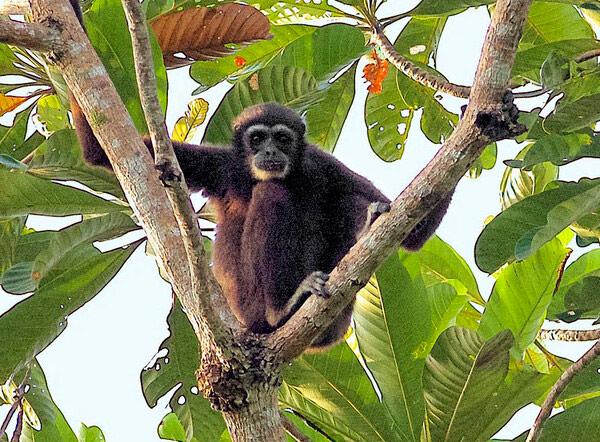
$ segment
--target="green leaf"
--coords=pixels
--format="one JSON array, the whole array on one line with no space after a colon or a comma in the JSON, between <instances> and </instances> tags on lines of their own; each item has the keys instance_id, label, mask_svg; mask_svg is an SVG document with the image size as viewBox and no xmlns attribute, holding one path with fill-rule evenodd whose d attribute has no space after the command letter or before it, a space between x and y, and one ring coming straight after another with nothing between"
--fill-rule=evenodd
<instances>
[{"instance_id":1,"label":"green leaf","mask_svg":"<svg viewBox=\"0 0 600 442\"><path fill-rule=\"evenodd\" d=\"M527 198L514 204L501 213L484 228L476 243L476 261L479 268L489 273L493 272L505 263L516 259L522 259L530 255L568 226L600 206L600 179L591 180L585 178L577 182L561 182L558 187Z\"/></svg>"},{"instance_id":2,"label":"green leaf","mask_svg":"<svg viewBox=\"0 0 600 442\"><path fill-rule=\"evenodd\" d=\"M321 148L331 153L335 148L347 117L355 95L355 84L356 66L354 66L337 79L326 91L322 101L314 105L309 108L306 115L307 125L307 137L310 142L316 144Z\"/></svg>"},{"instance_id":3,"label":"green leaf","mask_svg":"<svg viewBox=\"0 0 600 442\"><path fill-rule=\"evenodd\" d=\"M369 94L365 110L365 121L367 125L369 141L376 154L385 161L394 161L402 157L404 146L409 133L414 112L423 109L420 125L425 136L434 143L441 143L452 131L457 120L457 116L449 112L434 98L434 91L415 82L394 68L382 83L382 94ZM436 52L440 36L445 24L445 19L433 18L413 18L400 33L394 45L399 53L416 62L425 68L430 56ZM414 48L423 48L415 55Z\"/></svg>"},{"instance_id":4,"label":"green leaf","mask_svg":"<svg viewBox=\"0 0 600 442\"><path fill-rule=\"evenodd\" d=\"M36 132L26 139L28 121L31 113L31 109L27 109L17 114L11 127L0 126L0 154L7 155L17 160L21 160L33 151L45 139L42 135Z\"/></svg>"},{"instance_id":5,"label":"green leaf","mask_svg":"<svg viewBox=\"0 0 600 442\"><path fill-rule=\"evenodd\" d=\"M600 398L595 398L584 402L572 408L570 408L552 417L545 422L538 442L595 442L599 439L596 430L600 425ZM528 432L527 431L512 441L519 442L525 442Z\"/></svg>"},{"instance_id":6,"label":"green leaf","mask_svg":"<svg viewBox=\"0 0 600 442\"><path fill-rule=\"evenodd\" d=\"M565 103L559 102L556 108L542 123L543 129L548 132L568 133L587 128L596 123L600 118L600 93L585 96L573 102Z\"/></svg>"},{"instance_id":7,"label":"green leaf","mask_svg":"<svg viewBox=\"0 0 600 442\"><path fill-rule=\"evenodd\" d=\"M481 174L483 170L489 170L493 169L496 163L497 159L497 143L492 143L486 147L470 168L468 174L469 172L469 178L474 179L478 178Z\"/></svg>"},{"instance_id":8,"label":"green leaf","mask_svg":"<svg viewBox=\"0 0 600 442\"><path fill-rule=\"evenodd\" d=\"M73 264L69 270L65 271L41 287L30 297L11 308L0 317L0 353L4 356L0 360L0 379L5 379L24 366L41 351L49 345L66 328L68 316L73 313L94 297L115 275L134 250L135 246L104 253L100 253L94 249L84 258Z\"/></svg>"},{"instance_id":9,"label":"green leaf","mask_svg":"<svg viewBox=\"0 0 600 442\"><path fill-rule=\"evenodd\" d=\"M6 219L0 219L0 280L2 274L10 267L11 267L15 257L15 251L19 235L23 228L25 220L23 216L18 218Z\"/></svg>"},{"instance_id":10,"label":"green leaf","mask_svg":"<svg viewBox=\"0 0 600 442\"><path fill-rule=\"evenodd\" d=\"M551 304L548 310L548 319L555 320L559 319L567 322L571 322L580 318L595 319L600 313L598 310L580 310L581 307L595 305L595 301L598 297L598 292L588 292L582 289L593 288L596 281L590 282L585 281L590 278L600 278L600 250L596 249L582 255L565 269L558 291L554 296ZM566 304L578 300L577 304ZM573 294L569 295L569 299L566 298L569 293ZM579 294L573 299L575 293Z\"/></svg>"},{"instance_id":11,"label":"green leaf","mask_svg":"<svg viewBox=\"0 0 600 442\"><path fill-rule=\"evenodd\" d=\"M548 161L558 166L564 165L582 158L596 158L600 157L600 137L591 131L586 131L582 133L575 133L563 135L557 135L553 134L545 136L539 139L530 147L522 161L514 165L517 167L529 169L535 165L543 162Z\"/></svg>"},{"instance_id":12,"label":"green leaf","mask_svg":"<svg viewBox=\"0 0 600 442\"><path fill-rule=\"evenodd\" d=\"M29 163L29 173L47 179L67 181L76 181L85 185L96 191L108 193L124 199L122 190L114 174L101 167L90 166L83 158L82 152L74 130L66 129L57 132L39 146Z\"/></svg>"},{"instance_id":13,"label":"green leaf","mask_svg":"<svg viewBox=\"0 0 600 442\"><path fill-rule=\"evenodd\" d=\"M25 422L28 430L35 442L77 442L77 437L69 425L60 409L58 408L50 394L44 373L36 358L29 364L28 369L23 370L15 376L15 380L21 380L26 374L25 383L28 387L24 397L33 410L39 422L35 429L31 427L27 418Z\"/></svg>"},{"instance_id":14,"label":"green leaf","mask_svg":"<svg viewBox=\"0 0 600 442\"><path fill-rule=\"evenodd\" d=\"M501 332L486 342L476 331L453 327L442 333L427 360L423 377L424 393L427 406L428 427L434 441L448 441L481 440L481 427L488 423L479 419L482 408L486 406L491 396L501 385L508 372L509 352L514 340L509 331Z\"/></svg>"},{"instance_id":15,"label":"green leaf","mask_svg":"<svg viewBox=\"0 0 600 442\"><path fill-rule=\"evenodd\" d=\"M168 322L171 335L161 344L159 352L167 351L166 355L158 357L153 365L144 369L141 374L141 379L144 396L149 407L155 407L159 399L177 386L170 401L170 406L174 413L167 414L161 423L159 429L161 436L168 439L188 442L195 441L218 441L225 428L222 416L211 408L210 403L199 394L195 374L199 364L200 356L197 338L192 327L179 304L175 303L169 317Z\"/></svg>"},{"instance_id":16,"label":"green leaf","mask_svg":"<svg viewBox=\"0 0 600 442\"><path fill-rule=\"evenodd\" d=\"M250 77L237 83L226 95L208 124L203 142L218 144L230 143L232 136L231 124L234 118L246 108L252 105L269 102L275 102L292 107L299 110L303 109L310 103L315 101L319 97L318 84L313 75L299 68L284 66L272 66L255 73Z\"/></svg>"},{"instance_id":17,"label":"green leaf","mask_svg":"<svg viewBox=\"0 0 600 442\"><path fill-rule=\"evenodd\" d=\"M271 31L273 38L269 40L263 40L242 48L235 52L235 54L209 61L200 61L193 64L190 70L190 74L194 80L201 84L200 90L204 90L213 86L224 80L232 81L250 74L264 67L274 59L285 48L306 36L312 35L318 28L307 26L294 25L296 26L272 26ZM235 63L236 57L241 57L246 61L246 65L240 68Z\"/></svg>"},{"instance_id":18,"label":"green leaf","mask_svg":"<svg viewBox=\"0 0 600 442\"><path fill-rule=\"evenodd\" d=\"M515 339L513 355L519 360L522 356L524 351L534 340L546 316L546 311L550 303L569 251L558 239L554 239L524 261L510 264L499 272L496 277L496 282L481 320L479 331L484 338L488 339L505 329L511 330Z\"/></svg>"},{"instance_id":19,"label":"green leaf","mask_svg":"<svg viewBox=\"0 0 600 442\"><path fill-rule=\"evenodd\" d=\"M79 442L104 442L106 440L102 431L99 427L95 426L89 427L82 423L81 426L78 438Z\"/></svg>"},{"instance_id":20,"label":"green leaf","mask_svg":"<svg viewBox=\"0 0 600 442\"><path fill-rule=\"evenodd\" d=\"M425 411L422 393L422 374L424 367L424 359L422 351L431 333L432 316L429 307L428 298L419 276L412 278L402 261L405 252L400 251L390 257L376 273L376 280L360 290L355 303L353 316L355 324L355 331L361 353L381 392L385 406L394 420L396 428L404 433L404 439L419 441Z\"/></svg>"},{"instance_id":21,"label":"green leaf","mask_svg":"<svg viewBox=\"0 0 600 442\"><path fill-rule=\"evenodd\" d=\"M365 44L365 38L363 33L355 27L343 24L333 24L318 28L314 33L305 36L288 45L283 51L273 62L275 65L299 67L313 74L318 81L329 80L343 68L354 62L368 50Z\"/></svg>"},{"instance_id":22,"label":"green leaf","mask_svg":"<svg viewBox=\"0 0 600 442\"><path fill-rule=\"evenodd\" d=\"M560 53L562 57L570 58L585 51L600 46L595 40L592 28L579 13L572 4L568 4L541 2L534 2L530 8L528 16L516 55L512 73L513 77L522 77L540 84L542 66L552 52Z\"/></svg>"},{"instance_id":23,"label":"green leaf","mask_svg":"<svg viewBox=\"0 0 600 442\"><path fill-rule=\"evenodd\" d=\"M68 112L68 110L61 102L57 95L53 94L54 95L46 95L40 98L37 102L37 116L47 132L53 132L68 128L70 127Z\"/></svg>"},{"instance_id":24,"label":"green leaf","mask_svg":"<svg viewBox=\"0 0 600 442\"><path fill-rule=\"evenodd\" d=\"M95 241L100 241L110 239L124 234L138 228L138 227L129 216L121 213L112 213L104 216L88 219L57 232L52 237L48 245L35 259L33 267L33 271L34 279L41 280L52 271L52 269L63 257L67 255L75 248L83 244L90 244Z\"/></svg>"},{"instance_id":25,"label":"green leaf","mask_svg":"<svg viewBox=\"0 0 600 442\"><path fill-rule=\"evenodd\" d=\"M542 86L551 89L559 85L569 78L569 67L568 69L569 58L557 52L553 51L546 58L541 67L541 82Z\"/></svg>"},{"instance_id":26,"label":"green leaf","mask_svg":"<svg viewBox=\"0 0 600 442\"><path fill-rule=\"evenodd\" d=\"M360 442L368 442L379 441L383 442L406 441L407 428L397 428L387 409L380 403L374 388L357 358L347 344L343 343L324 353L304 354L292 362L283 372L284 381L279 393L279 400L281 407L295 411L324 432L334 440Z\"/></svg>"},{"instance_id":27,"label":"green leaf","mask_svg":"<svg viewBox=\"0 0 600 442\"><path fill-rule=\"evenodd\" d=\"M536 165L530 169L514 169L513 167L525 158L533 145L529 144L518 153L515 160L510 160L503 174L500 186L500 192L501 206L503 210L528 197L543 192L546 186L550 183L558 179L559 172L558 168L552 164L547 162Z\"/></svg>"},{"instance_id":28,"label":"green leaf","mask_svg":"<svg viewBox=\"0 0 600 442\"><path fill-rule=\"evenodd\" d=\"M94 214L115 212L125 210L124 206L118 205L78 189L54 183L34 176L28 173L17 170L10 170L0 167L0 217L11 217L32 214L39 214L57 216L80 214Z\"/></svg>"},{"instance_id":29,"label":"green leaf","mask_svg":"<svg viewBox=\"0 0 600 442\"><path fill-rule=\"evenodd\" d=\"M138 130L142 133L147 133L144 115L140 103L133 61L133 55L130 36L125 16L119 0L96 0L86 12L84 19L88 36L107 70L109 75ZM164 112L166 108L167 79L161 51L156 42L152 38L152 52L154 63L154 71L157 77L158 95Z\"/></svg>"},{"instance_id":30,"label":"green leaf","mask_svg":"<svg viewBox=\"0 0 600 442\"><path fill-rule=\"evenodd\" d=\"M464 292L475 302L480 305L484 304L474 275L471 269L462 256L461 256L447 243L438 236L434 234L418 252L411 254L419 259L421 271L426 285L428 286L442 282L451 284L458 288L459 292Z\"/></svg>"}]
</instances>

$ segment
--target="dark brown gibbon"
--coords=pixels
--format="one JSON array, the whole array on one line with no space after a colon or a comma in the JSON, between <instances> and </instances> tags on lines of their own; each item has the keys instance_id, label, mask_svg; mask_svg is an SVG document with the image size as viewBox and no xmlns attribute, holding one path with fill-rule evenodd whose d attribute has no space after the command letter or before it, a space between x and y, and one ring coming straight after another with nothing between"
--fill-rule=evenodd
<instances>
[{"instance_id":1,"label":"dark brown gibbon","mask_svg":"<svg viewBox=\"0 0 600 442\"><path fill-rule=\"evenodd\" d=\"M233 123L234 134L230 147L215 147L174 142L174 149L189 187L193 191L203 191L217 210L217 227L213 253L213 270L235 315L252 332L267 333L282 325L310 295L327 296L325 285L329 273L379 214L389 209L389 200L367 179L351 171L331 155L308 143L305 138L305 124L297 113L282 105L271 103L247 108ZM73 118L86 161L92 164L110 168L108 159L99 145L76 101L71 99ZM438 204L434 211L413 230L403 243L403 247L412 250L420 248L436 229L445 213L450 201L449 196ZM326 331L313 342L312 348L317 349L331 345L341 340L350 325L353 302L339 316ZM146 142L152 152L150 141Z\"/></svg>"}]
</instances>

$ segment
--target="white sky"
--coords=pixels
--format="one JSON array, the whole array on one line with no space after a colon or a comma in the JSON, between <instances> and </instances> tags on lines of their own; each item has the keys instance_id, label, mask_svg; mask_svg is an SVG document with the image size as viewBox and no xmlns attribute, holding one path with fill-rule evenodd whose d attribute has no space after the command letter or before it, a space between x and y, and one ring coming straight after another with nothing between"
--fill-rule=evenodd
<instances>
[{"instance_id":1,"label":"white sky","mask_svg":"<svg viewBox=\"0 0 600 442\"><path fill-rule=\"evenodd\" d=\"M164 397L154 409L149 409L144 401L139 380L140 370L151 360L159 345L168 335L166 320L171 304L171 293L168 285L159 277L153 259L145 256L141 246L115 278L100 294L69 318L68 327L53 344L39 355L53 397L76 432L81 422L87 425L99 425L109 442L159 442L156 428L167 410L168 398ZM369 178L390 198L394 198L420 170L437 150L414 126L402 160L394 163L384 163L369 149L363 115L366 87L362 79L358 78L355 100L334 154L351 168ZM515 157L520 148L513 142L500 142L498 152L498 164L493 171L485 171L477 181L465 178L460 182L447 215L437 233L452 245L467 261L475 273L482 293L488 295L494 280L475 269L473 254L475 241L482 228L485 218L500 212L499 185L504 168L500 161ZM438 68L452 82L468 85L472 82L484 35L489 21L487 12L483 7L449 18L438 52ZM170 72L169 107L167 117L168 127L172 128L177 118L183 114L196 84L186 76L186 69ZM517 415L497 437L512 438L530 426L538 407L528 406ZM561 168L561 179L576 179L582 176L597 176L599 161L586 160ZM590 344L549 344L551 350L572 358L578 357ZM39 229L56 229L73 222L73 218L50 221L41 217L31 217L29 224ZM220 85L201 95L209 101L213 113L222 95L230 86ZM24 298L3 294L0 298L0 313ZM443 104L456 113L463 101L445 96ZM394 37L402 25L395 25L390 34ZM531 103L520 103L522 109L534 107ZM6 413L7 406L0 408L0 418ZM392 11L389 1L383 16ZM407 9L418 1L405 2Z\"/></svg>"}]
</instances>

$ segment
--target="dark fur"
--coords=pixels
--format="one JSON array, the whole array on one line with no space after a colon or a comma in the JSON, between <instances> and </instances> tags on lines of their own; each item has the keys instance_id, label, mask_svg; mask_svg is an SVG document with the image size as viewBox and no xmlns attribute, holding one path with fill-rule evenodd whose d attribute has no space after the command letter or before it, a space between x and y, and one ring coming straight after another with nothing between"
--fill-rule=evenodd
<instances>
[{"instance_id":1,"label":"dark fur","mask_svg":"<svg viewBox=\"0 0 600 442\"><path fill-rule=\"evenodd\" d=\"M213 255L213 270L234 313L249 330L259 333L269 332L286 321L299 307L308 295L302 294L293 306L288 305L303 280L314 271L330 272L356 241L359 234L364 231L369 204L390 201L365 178L353 172L332 156L304 141L305 126L299 116L289 108L275 104L266 104L246 109L234 123L233 146L226 148L194 145L174 142L174 148L189 187L194 191L203 190L215 206L217 215L217 230ZM248 165L248 157L252 154L242 140L246 128L258 123L268 126L284 124L298 134L301 141L286 151L291 164L290 172L283 178L259 182L253 178ZM110 163L93 134L76 101L72 99L73 118L86 160L92 164L110 168ZM402 244L409 249L419 249L440 223L450 201L449 197L442 201L430 217L421 222ZM348 329L353 306L349 305L327 330L313 344L314 348L328 346L340 340Z\"/></svg>"}]
</instances>

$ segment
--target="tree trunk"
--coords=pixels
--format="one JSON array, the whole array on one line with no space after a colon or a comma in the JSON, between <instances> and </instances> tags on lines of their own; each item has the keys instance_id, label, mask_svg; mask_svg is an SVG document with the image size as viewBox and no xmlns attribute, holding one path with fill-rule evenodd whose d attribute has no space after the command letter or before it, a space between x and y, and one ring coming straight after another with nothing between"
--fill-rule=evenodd
<instances>
[{"instance_id":1,"label":"tree trunk","mask_svg":"<svg viewBox=\"0 0 600 442\"><path fill-rule=\"evenodd\" d=\"M283 429L278 404L277 393L278 387L269 386L259 387L251 393L256 393L255 397L249 399L249 403L239 411L223 412L224 418L232 440L236 442L263 441L270 441L277 442L286 440L285 432Z\"/></svg>"}]
</instances>

